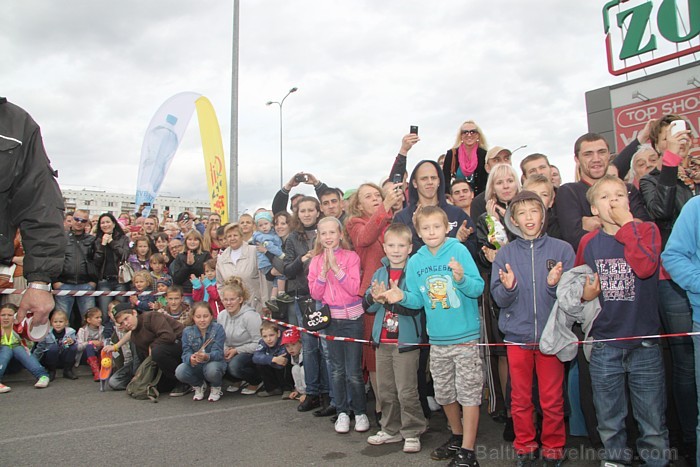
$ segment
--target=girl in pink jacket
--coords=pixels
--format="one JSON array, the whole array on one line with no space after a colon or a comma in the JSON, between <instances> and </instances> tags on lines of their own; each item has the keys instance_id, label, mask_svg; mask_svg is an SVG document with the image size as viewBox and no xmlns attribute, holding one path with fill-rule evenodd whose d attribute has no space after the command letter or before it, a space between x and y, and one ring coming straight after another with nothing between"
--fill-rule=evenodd
<instances>
[{"instance_id":1,"label":"girl in pink jacket","mask_svg":"<svg viewBox=\"0 0 700 467\"><path fill-rule=\"evenodd\" d=\"M325 217L318 222L316 244L308 275L309 287L312 298L329 307L331 314L331 322L326 330L329 335L361 339L363 334L363 310L360 296L358 295L360 282L360 260L358 255L349 249L343 237L342 226L339 220L333 217ZM362 353L362 344L354 342L332 340L328 342L329 356L331 364L331 379L338 416L335 426L336 433L348 433L350 429L349 411L353 410L355 414L355 431L362 432L368 431L370 427L366 411L366 403L361 365ZM348 403L347 390L351 391L352 406Z\"/></svg>"}]
</instances>

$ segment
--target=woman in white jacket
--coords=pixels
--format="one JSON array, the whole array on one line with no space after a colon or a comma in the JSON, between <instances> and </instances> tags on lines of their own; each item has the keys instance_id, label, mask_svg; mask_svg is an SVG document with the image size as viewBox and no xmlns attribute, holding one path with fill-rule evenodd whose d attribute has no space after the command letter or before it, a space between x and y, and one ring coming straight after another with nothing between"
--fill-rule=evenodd
<instances>
[{"instance_id":1,"label":"woman in white jacket","mask_svg":"<svg viewBox=\"0 0 700 467\"><path fill-rule=\"evenodd\" d=\"M241 278L245 287L249 292L250 298L245 301L260 314L262 312L261 287L261 282L266 279L259 274L256 247L243 242L243 234L238 224L231 224L225 227L225 237L229 246L220 255L217 260L216 272L217 286L222 297L222 289L227 279L234 276Z\"/></svg>"}]
</instances>

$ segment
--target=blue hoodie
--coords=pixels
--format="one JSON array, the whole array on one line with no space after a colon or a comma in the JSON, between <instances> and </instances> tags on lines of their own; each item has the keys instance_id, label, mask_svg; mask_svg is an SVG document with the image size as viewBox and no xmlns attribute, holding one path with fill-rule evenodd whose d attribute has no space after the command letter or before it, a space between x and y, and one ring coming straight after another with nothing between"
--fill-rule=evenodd
<instances>
[{"instance_id":1,"label":"blue hoodie","mask_svg":"<svg viewBox=\"0 0 700 467\"><path fill-rule=\"evenodd\" d=\"M533 343L538 342L556 300L556 286L548 286L547 279L549 272L558 262L562 262L564 272L574 267L575 257L572 247L564 241L550 237L546 233L533 240L523 239L521 230L511 222L511 208L517 200L529 200L537 202L541 206L542 218L541 232L546 232L546 210L538 195L525 190L519 193L511 202L505 216L506 226L517 238L498 250L491 271L491 293L496 303L501 309L499 317L499 329L504 333L506 342ZM498 270L506 270L506 264L510 265L517 281L513 289L507 290L500 281Z\"/></svg>"},{"instance_id":2,"label":"blue hoodie","mask_svg":"<svg viewBox=\"0 0 700 467\"><path fill-rule=\"evenodd\" d=\"M467 220L467 227L472 228L473 234L469 236L464 244L473 258L476 258L478 248L476 234L476 226L470 217L461 209L447 203L444 187L446 183L444 179L443 171L435 161L425 160L418 163L414 169L409 180L409 193L408 206L397 213L394 217L394 222L407 225L411 230L413 237L413 246L412 251L417 253L424 244L416 232L413 222L413 215L416 209L419 198L417 189L413 185L417 170L425 163L431 164L436 168L440 181L439 188L437 186L438 206L445 211L448 217L450 228L448 236L454 238L463 222Z\"/></svg>"},{"instance_id":3,"label":"blue hoodie","mask_svg":"<svg viewBox=\"0 0 700 467\"><path fill-rule=\"evenodd\" d=\"M429 342L434 345L449 345L463 343L479 339L480 335L480 321L477 300L483 292L484 282L468 250L457 239L447 237L434 256L425 244L414 256L409 259L406 269L406 288L403 299L399 304L404 307L417 309L423 307L425 311ZM464 276L460 282L455 282L448 264L453 257L464 269Z\"/></svg>"}]
</instances>

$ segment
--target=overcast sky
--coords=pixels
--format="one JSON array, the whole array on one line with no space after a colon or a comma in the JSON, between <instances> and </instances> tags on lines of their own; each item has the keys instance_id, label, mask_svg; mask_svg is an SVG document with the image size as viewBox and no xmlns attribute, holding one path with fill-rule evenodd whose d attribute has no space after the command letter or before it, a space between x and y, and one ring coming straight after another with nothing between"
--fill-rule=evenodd
<instances>
[{"instance_id":1,"label":"overcast sky","mask_svg":"<svg viewBox=\"0 0 700 467\"><path fill-rule=\"evenodd\" d=\"M564 181L573 181L573 141L587 130L584 92L624 80L607 74L601 1L570 2L561 0L425 1L402 0L300 1L242 0L241 4L239 86L239 211L268 205L279 186L279 108L265 105L268 100L280 100L293 85L299 88L284 104L284 180L303 169L329 184L346 189L386 176L409 125L418 125L422 141L409 153L409 167L424 158L434 159L451 146L462 121L473 118L482 127L489 144L512 148L528 145L516 153L515 163L531 152L543 152L562 169ZM177 92L192 91L208 96L217 111L228 158L231 84L232 3L220 0L106 1L4 0L0 42L3 53L0 93L32 114L42 128L45 144L62 186L134 193L141 147L148 122L163 101ZM161 190L165 194L206 200L206 185L196 116L192 120Z\"/></svg>"}]
</instances>

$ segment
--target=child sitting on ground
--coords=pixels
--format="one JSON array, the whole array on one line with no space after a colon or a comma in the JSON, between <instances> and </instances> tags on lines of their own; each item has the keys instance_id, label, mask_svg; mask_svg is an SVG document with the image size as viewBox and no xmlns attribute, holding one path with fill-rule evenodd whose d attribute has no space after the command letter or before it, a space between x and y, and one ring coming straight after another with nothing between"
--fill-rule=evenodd
<instances>
[{"instance_id":1,"label":"child sitting on ground","mask_svg":"<svg viewBox=\"0 0 700 467\"><path fill-rule=\"evenodd\" d=\"M302 348L300 332L296 329L286 329L282 334L282 342L289 357L292 367L292 376L294 383L294 389L288 396L289 399L299 399L302 403L306 396L306 386L304 374Z\"/></svg>"},{"instance_id":2,"label":"child sitting on ground","mask_svg":"<svg viewBox=\"0 0 700 467\"><path fill-rule=\"evenodd\" d=\"M183 287L174 284L173 286L169 287L166 293L166 307L158 310L158 311L167 315L179 321L186 326L192 325L190 307L183 299Z\"/></svg>"},{"instance_id":3,"label":"child sitting on ground","mask_svg":"<svg viewBox=\"0 0 700 467\"><path fill-rule=\"evenodd\" d=\"M599 300L601 310L592 323L589 335L600 342L593 343L590 354L590 376L599 434L604 447L603 462L629 465L632 461L632 450L628 447L625 423L629 395L640 434L636 442L639 455L645 465L662 466L668 464L669 442L665 418L666 405L665 376L661 345L658 339L617 340L626 337L657 335L661 328L658 310L658 282L661 242L660 229L652 222L639 222L634 219L629 207L628 190L626 184L616 176L605 175L588 190L586 197L591 205L591 212L601 220L601 227L585 235L580 242L576 258L576 265L587 264L595 273L594 278L586 280L582 296L583 301Z\"/></svg>"},{"instance_id":4,"label":"child sitting on ground","mask_svg":"<svg viewBox=\"0 0 700 467\"><path fill-rule=\"evenodd\" d=\"M262 378L265 390L256 392L258 397L265 397L281 395L283 399L287 399L291 393L293 382L291 371L291 365L285 347L282 343L279 329L277 325L269 321L263 321L260 327L261 338L252 359L257 368L259 373Z\"/></svg>"},{"instance_id":5,"label":"child sitting on ground","mask_svg":"<svg viewBox=\"0 0 700 467\"><path fill-rule=\"evenodd\" d=\"M545 233L546 205L538 194L524 189L511 200L505 218L506 227L517 237L497 252L491 275L491 294L500 308L499 328L504 334L506 343L538 343L556 299L556 290L563 271L571 269L574 263L574 251L568 243L550 237ZM545 466L558 467L563 462L566 437L563 394L564 364L554 355L545 355L536 346L512 345L507 347L511 385L511 406L515 435L514 447L520 467L532 465L538 455L539 446L536 437L536 428L533 419L535 408L532 400L533 382L533 370L537 376L539 399L543 417L540 439L541 451Z\"/></svg>"},{"instance_id":6,"label":"child sitting on ground","mask_svg":"<svg viewBox=\"0 0 700 467\"><path fill-rule=\"evenodd\" d=\"M102 321L102 311L98 308L90 308L87 312L84 318L82 327L78 330L77 337L77 342L76 367L80 363L84 351L87 363L93 374L94 381L99 381L100 363L100 356L101 350L104 345L104 341Z\"/></svg>"},{"instance_id":7,"label":"child sitting on ground","mask_svg":"<svg viewBox=\"0 0 700 467\"><path fill-rule=\"evenodd\" d=\"M56 370L58 366L62 366L64 378L73 380L78 378L73 372L73 368L77 349L77 339L75 329L68 327L68 316L66 312L57 309L53 311L50 319L51 329L40 343L39 342L34 350L34 354L38 361L44 364L48 370L50 380L55 379Z\"/></svg>"},{"instance_id":8,"label":"child sitting on ground","mask_svg":"<svg viewBox=\"0 0 700 467\"><path fill-rule=\"evenodd\" d=\"M477 301L483 292L484 282L468 250L456 238L446 238L451 228L446 212L435 206L427 206L415 211L416 232L425 243L414 256L409 259L406 270L406 291L401 290L397 283L392 283L390 290L381 294L390 303L397 303L408 308L424 308L430 345L430 370L434 380L435 398L443 407L453 435L446 442L431 453L431 458L435 460L453 459L449 465L475 467L479 465L474 451L478 425L483 383L482 364L478 346L465 344L477 344L480 336L480 320Z\"/></svg>"},{"instance_id":9,"label":"child sitting on ground","mask_svg":"<svg viewBox=\"0 0 700 467\"><path fill-rule=\"evenodd\" d=\"M9 386L2 384L3 377L12 361L15 360L30 372L37 380L35 384L35 388L46 388L49 384L49 376L45 368L41 365L36 357L30 353L25 339L22 338L16 329L17 327L13 325L17 309L16 305L7 303L0 307L0 393L8 393L11 389Z\"/></svg>"},{"instance_id":10,"label":"child sitting on ground","mask_svg":"<svg viewBox=\"0 0 700 467\"><path fill-rule=\"evenodd\" d=\"M224 357L225 332L223 326L214 321L212 311L206 302L198 301L192 307L192 315L194 324L185 328L182 335L182 363L178 365L175 372L176 378L181 382L192 386L194 390L193 401L203 401L208 382L211 388L208 400L214 402L219 400L222 395L222 381L227 367Z\"/></svg>"},{"instance_id":11,"label":"child sitting on ground","mask_svg":"<svg viewBox=\"0 0 700 467\"><path fill-rule=\"evenodd\" d=\"M215 319L216 320L220 311L224 309L223 305L219 297L216 280L216 258L208 259L204 264L204 275L197 278L193 273L190 277L193 289L193 298L194 302L203 301L208 303Z\"/></svg>"},{"instance_id":12,"label":"child sitting on ground","mask_svg":"<svg viewBox=\"0 0 700 467\"><path fill-rule=\"evenodd\" d=\"M408 309L396 304L390 305L380 296L391 282L396 282L399 288L405 288L406 279L404 271L412 246L412 233L409 227L403 224L393 223L387 228L383 237L383 247L386 257L382 258L382 266L373 275L370 288L366 292L363 304L367 313L376 315L372 332L373 345L377 346L376 357L378 390L382 405L381 430L366 439L369 444L378 445L404 441L403 452L414 453L421 450L420 436L428 428L419 399L417 378L420 354L418 344L424 343L424 336L422 320L422 309Z\"/></svg>"},{"instance_id":13,"label":"child sitting on ground","mask_svg":"<svg viewBox=\"0 0 700 467\"><path fill-rule=\"evenodd\" d=\"M130 302L138 312L147 312L152 310L151 304L156 301L156 297L149 293L145 293L153 290L153 278L148 270L142 270L135 273L132 280L132 289L139 294L128 297Z\"/></svg>"}]
</instances>

